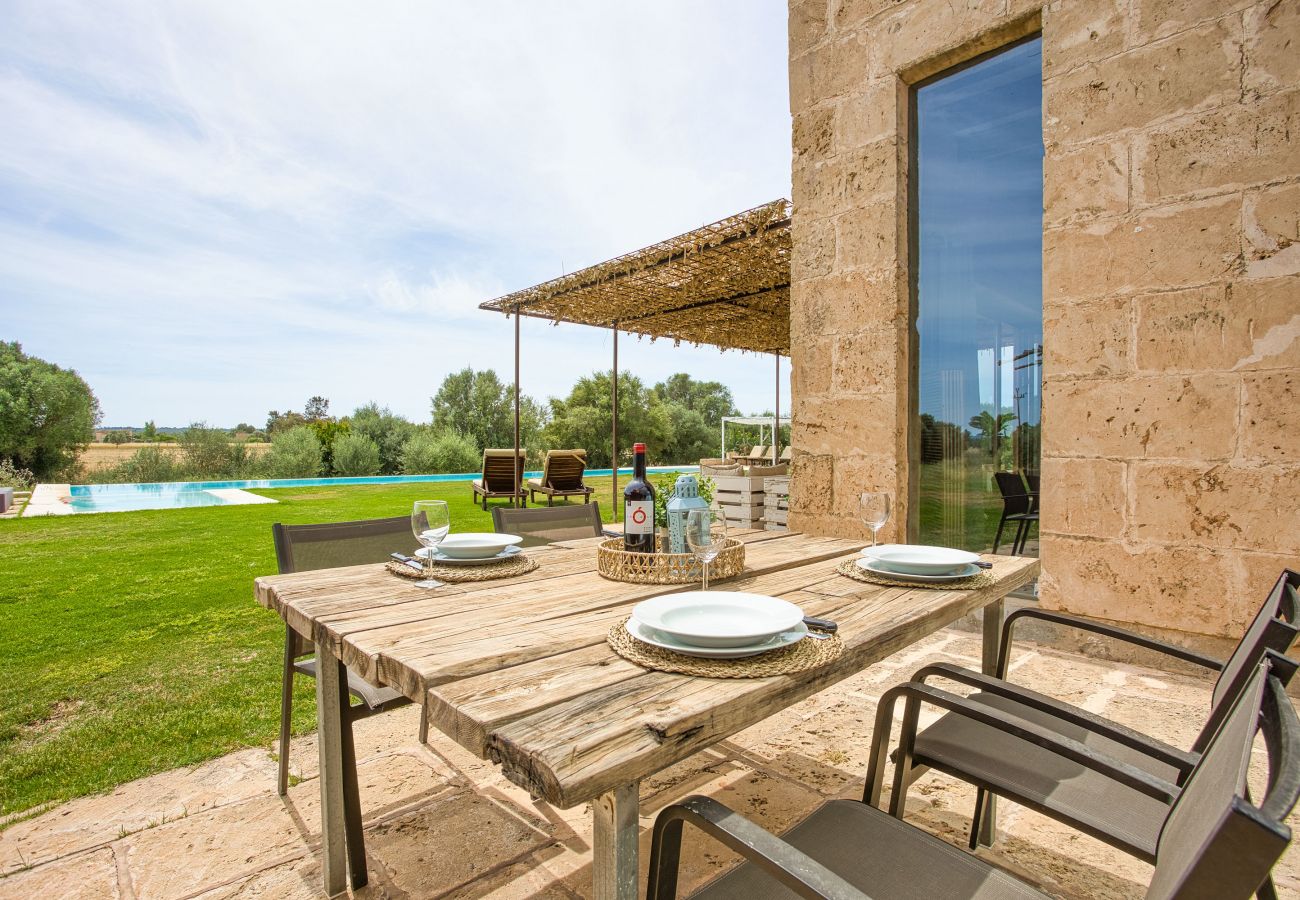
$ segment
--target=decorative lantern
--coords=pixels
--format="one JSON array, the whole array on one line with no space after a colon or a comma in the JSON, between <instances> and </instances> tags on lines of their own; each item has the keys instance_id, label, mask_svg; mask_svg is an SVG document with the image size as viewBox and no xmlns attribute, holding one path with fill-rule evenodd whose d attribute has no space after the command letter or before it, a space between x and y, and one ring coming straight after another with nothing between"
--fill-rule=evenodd
<instances>
[{"instance_id":1,"label":"decorative lantern","mask_svg":"<svg viewBox=\"0 0 1300 900\"><path fill-rule=\"evenodd\" d=\"M671 498L667 503L668 553L686 553L690 551L686 541L686 525L688 514L693 509L708 509L708 503L699 495L697 478L693 475L681 475L676 479Z\"/></svg>"}]
</instances>

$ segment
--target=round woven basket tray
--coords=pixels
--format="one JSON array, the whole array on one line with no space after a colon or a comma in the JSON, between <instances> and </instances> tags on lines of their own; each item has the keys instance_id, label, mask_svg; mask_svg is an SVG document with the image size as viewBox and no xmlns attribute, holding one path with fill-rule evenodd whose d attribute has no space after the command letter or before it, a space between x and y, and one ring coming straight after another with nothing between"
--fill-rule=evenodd
<instances>
[{"instance_id":1,"label":"round woven basket tray","mask_svg":"<svg viewBox=\"0 0 1300 900\"><path fill-rule=\"evenodd\" d=\"M607 635L607 643L620 657L648 669L702 677L730 679L767 677L802 672L824 666L840 656L845 648L837 635L825 640L807 637L792 645L755 656L730 660L697 658L656 647L637 640L625 629L625 619L612 626Z\"/></svg>"},{"instance_id":2,"label":"round woven basket tray","mask_svg":"<svg viewBox=\"0 0 1300 900\"><path fill-rule=\"evenodd\" d=\"M517 554L498 563L476 566L448 566L435 564L418 571L404 564L393 561L386 563L387 570L394 575L414 580L421 580L430 578L447 583L476 582L520 576L536 570L539 565L536 560L524 554Z\"/></svg>"},{"instance_id":3,"label":"round woven basket tray","mask_svg":"<svg viewBox=\"0 0 1300 900\"><path fill-rule=\"evenodd\" d=\"M885 586L939 590L968 590L984 587L995 582L993 575L983 571L965 578L946 582L924 582L891 578L867 571L857 566L857 558L852 558L838 564L836 572L857 581Z\"/></svg>"},{"instance_id":4,"label":"round woven basket tray","mask_svg":"<svg viewBox=\"0 0 1300 900\"><path fill-rule=\"evenodd\" d=\"M624 551L622 538L612 538L598 545L598 571L600 575L611 580L647 584L687 584L702 578L701 565L692 553L675 554L663 552L663 539L657 539L658 552L653 554ZM742 542L734 538L726 538L724 547L709 565L709 581L720 580L740 574L744 568L745 548Z\"/></svg>"}]
</instances>

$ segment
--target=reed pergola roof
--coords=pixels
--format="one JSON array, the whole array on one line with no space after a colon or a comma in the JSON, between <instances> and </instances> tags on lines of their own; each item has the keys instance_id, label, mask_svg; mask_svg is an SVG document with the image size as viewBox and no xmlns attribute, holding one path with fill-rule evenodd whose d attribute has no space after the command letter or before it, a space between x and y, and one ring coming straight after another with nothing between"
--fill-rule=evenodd
<instances>
[{"instance_id":1,"label":"reed pergola roof","mask_svg":"<svg viewBox=\"0 0 1300 900\"><path fill-rule=\"evenodd\" d=\"M790 221L792 206L783 198L585 269L482 303L480 309L571 323L608 327L649 337L758 352L789 353Z\"/></svg>"}]
</instances>

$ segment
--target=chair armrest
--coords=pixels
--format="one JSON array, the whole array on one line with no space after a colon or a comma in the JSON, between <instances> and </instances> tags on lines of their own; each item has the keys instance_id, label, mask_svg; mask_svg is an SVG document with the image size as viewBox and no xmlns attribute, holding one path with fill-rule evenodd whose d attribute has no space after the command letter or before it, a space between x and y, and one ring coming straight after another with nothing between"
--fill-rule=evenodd
<instances>
[{"instance_id":1,"label":"chair armrest","mask_svg":"<svg viewBox=\"0 0 1300 900\"><path fill-rule=\"evenodd\" d=\"M1140 634L1136 632L1073 615L1035 608L1023 608L1013 612L1006 617L1003 626L997 670L998 677L1005 679L1009 662L1013 624L1023 618L1032 618L1105 636L1161 653L1218 672L1224 667L1222 662L1176 645Z\"/></svg>"},{"instance_id":2,"label":"chair armrest","mask_svg":"<svg viewBox=\"0 0 1300 900\"><path fill-rule=\"evenodd\" d=\"M986 693L1011 699L1027 707L1050 715L1148 755L1157 760L1180 770L1184 777L1191 772L1201 755L1181 750L1121 724L1029 689L949 663L937 663L926 666L914 673L912 680L921 683L928 677L933 676L947 679L976 688Z\"/></svg>"},{"instance_id":3,"label":"chair armrest","mask_svg":"<svg viewBox=\"0 0 1300 900\"><path fill-rule=\"evenodd\" d=\"M1171 803L1179 794L1178 787L1137 767L1096 751L1083 743L1056 733L1030 722L927 684L906 682L887 691L881 698L877 721L881 721L887 707L891 721L893 707L898 699L906 698L909 703L926 703L965 717L1021 739L1107 777L1116 782L1165 803ZM916 734L903 733L900 740L900 748L906 748L908 757Z\"/></svg>"},{"instance_id":4,"label":"chair armrest","mask_svg":"<svg viewBox=\"0 0 1300 900\"><path fill-rule=\"evenodd\" d=\"M714 799L701 795L694 795L663 809L655 819L646 900L672 900L676 895L682 824L688 822L761 868L788 889L805 898L831 898L835 900L871 900L868 896L814 859Z\"/></svg>"},{"instance_id":5,"label":"chair armrest","mask_svg":"<svg viewBox=\"0 0 1300 900\"><path fill-rule=\"evenodd\" d=\"M608 529L602 529L601 535L605 537L622 537L625 535L621 532Z\"/></svg>"}]
</instances>

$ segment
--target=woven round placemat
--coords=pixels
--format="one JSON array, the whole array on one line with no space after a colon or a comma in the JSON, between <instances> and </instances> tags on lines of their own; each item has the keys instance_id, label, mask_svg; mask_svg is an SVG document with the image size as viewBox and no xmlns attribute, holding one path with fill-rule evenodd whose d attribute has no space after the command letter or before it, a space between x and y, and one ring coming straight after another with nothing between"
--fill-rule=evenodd
<instances>
[{"instance_id":1,"label":"woven round placemat","mask_svg":"<svg viewBox=\"0 0 1300 900\"><path fill-rule=\"evenodd\" d=\"M846 560L839 564L836 571L840 574L861 582L894 587L915 588L941 590L967 590L980 588L994 583L995 580L991 574L983 572L961 579L947 582L923 582L892 578L867 571L857 566L857 558Z\"/></svg>"},{"instance_id":2,"label":"woven round placemat","mask_svg":"<svg viewBox=\"0 0 1300 900\"><path fill-rule=\"evenodd\" d=\"M523 575L536 570L540 564L534 559L523 553L497 563L478 566L448 566L435 564L418 572L407 565L392 560L385 565L389 572L400 577L416 580L431 578L447 583L476 582L500 579Z\"/></svg>"},{"instance_id":3,"label":"woven round placemat","mask_svg":"<svg viewBox=\"0 0 1300 900\"><path fill-rule=\"evenodd\" d=\"M837 635L827 640L805 638L790 646L751 657L729 660L697 658L656 647L637 640L625 629L625 619L610 628L607 637L608 644L619 656L647 669L704 677L728 679L765 677L797 673L821 667L839 657L843 651L843 643Z\"/></svg>"}]
</instances>

